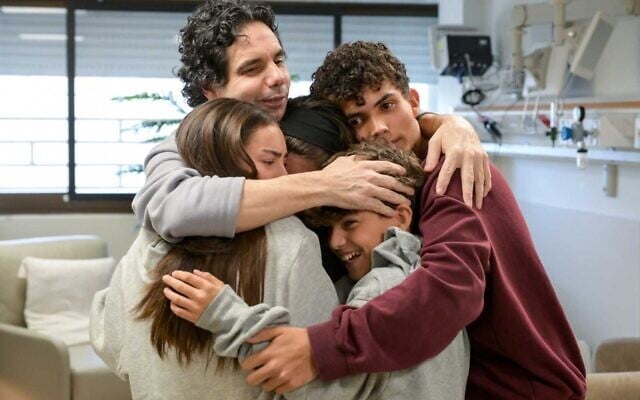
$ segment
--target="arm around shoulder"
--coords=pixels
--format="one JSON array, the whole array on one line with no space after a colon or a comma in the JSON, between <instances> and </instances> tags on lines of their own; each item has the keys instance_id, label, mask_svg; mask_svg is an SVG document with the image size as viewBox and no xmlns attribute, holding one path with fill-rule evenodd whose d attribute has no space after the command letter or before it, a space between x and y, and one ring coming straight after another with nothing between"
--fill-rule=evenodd
<instances>
[{"instance_id":1,"label":"arm around shoulder","mask_svg":"<svg viewBox=\"0 0 640 400\"><path fill-rule=\"evenodd\" d=\"M152 150L145 160L146 181L134 199L132 206L135 214L144 227L153 230L169 242L175 242L186 236L212 236L233 237L235 230L235 224L243 190L244 178L238 177L202 177L193 169L186 167L178 152L175 142L175 137L172 135Z\"/></svg>"},{"instance_id":2,"label":"arm around shoulder","mask_svg":"<svg viewBox=\"0 0 640 400\"><path fill-rule=\"evenodd\" d=\"M421 266L404 281L356 310L346 307L335 311L331 322L310 327L309 334L315 354L322 354L315 359L322 379L333 379L355 372L374 372L409 368L439 353L460 331L480 314L484 305L485 270L488 266L491 249L485 230L475 211L467 207L460 200L447 196L439 196L421 211L421 228L424 238L421 254ZM374 330L375 326L386 326L385 330ZM424 335L414 335L417 330Z\"/></svg>"}]
</instances>

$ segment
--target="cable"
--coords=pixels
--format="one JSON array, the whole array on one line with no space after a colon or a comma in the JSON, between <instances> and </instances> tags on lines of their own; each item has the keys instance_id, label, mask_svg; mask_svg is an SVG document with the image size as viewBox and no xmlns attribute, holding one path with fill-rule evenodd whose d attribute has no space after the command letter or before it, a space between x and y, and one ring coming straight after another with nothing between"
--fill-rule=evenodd
<instances>
[{"instance_id":1,"label":"cable","mask_svg":"<svg viewBox=\"0 0 640 400\"><path fill-rule=\"evenodd\" d=\"M486 99L486 96L482 90L476 88L476 89L467 90L463 95L461 101L465 104L473 107L479 104Z\"/></svg>"}]
</instances>

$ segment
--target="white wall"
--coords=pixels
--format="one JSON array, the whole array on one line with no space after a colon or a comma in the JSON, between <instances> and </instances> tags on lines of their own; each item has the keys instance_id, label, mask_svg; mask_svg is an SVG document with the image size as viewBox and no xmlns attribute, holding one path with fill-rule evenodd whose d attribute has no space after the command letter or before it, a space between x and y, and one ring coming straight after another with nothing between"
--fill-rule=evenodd
<instances>
[{"instance_id":1,"label":"white wall","mask_svg":"<svg viewBox=\"0 0 640 400\"><path fill-rule=\"evenodd\" d=\"M133 214L52 214L46 215L39 214L35 215L10 215L0 216L0 240L55 235L86 234L96 234L107 241L110 255L117 259L123 256L137 235L138 229L137 222Z\"/></svg>"},{"instance_id":2,"label":"white wall","mask_svg":"<svg viewBox=\"0 0 640 400\"><path fill-rule=\"evenodd\" d=\"M538 250L577 336L586 340L592 348L606 338L626 336L640 336L640 167L618 167L618 196L614 198L606 197L602 192L602 165L590 165L584 172L576 169L573 162L526 159L500 158L494 160L508 180L521 206Z\"/></svg>"},{"instance_id":3,"label":"white wall","mask_svg":"<svg viewBox=\"0 0 640 400\"><path fill-rule=\"evenodd\" d=\"M584 171L578 170L573 162L518 158L496 158L494 161L508 179L526 217L537 247L577 336L586 339L592 348L606 338L624 336L640 336L640 166L619 166L618 196L613 198L607 197L602 193L602 164L591 165ZM614 97L634 95L637 100L640 92L640 23L640 17L624 17L619 19L609 44L598 67L594 83L576 80L568 95L579 96ZM510 16L513 5L541 1L486 0L484 33L491 34L494 49L504 65L509 65L511 56ZM460 89L454 79L440 79L438 90L438 109L445 111L459 103ZM551 39L550 25L536 28L525 41L525 53L529 43Z\"/></svg>"}]
</instances>

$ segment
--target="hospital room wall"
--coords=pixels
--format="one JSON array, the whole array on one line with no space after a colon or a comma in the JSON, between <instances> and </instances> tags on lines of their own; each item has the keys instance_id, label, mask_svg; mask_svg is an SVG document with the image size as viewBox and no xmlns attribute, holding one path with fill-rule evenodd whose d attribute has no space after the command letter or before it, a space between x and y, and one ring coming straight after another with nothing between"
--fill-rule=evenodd
<instances>
[{"instance_id":1,"label":"hospital room wall","mask_svg":"<svg viewBox=\"0 0 640 400\"><path fill-rule=\"evenodd\" d=\"M535 243L564 307L576 335L584 339L593 347L606 338L626 336L640 336L640 166L620 166L618 172L618 192L616 197L608 197L602 192L603 176L603 164L591 163L586 170L578 170L573 161L526 158L503 158L493 158L511 185L526 218ZM639 100L640 84L640 17L618 17L616 27L602 57L606 62L599 63L594 81L589 82L576 79L567 94L574 97L623 98L630 97ZM494 53L498 54L502 65L509 65L511 54L511 11L514 4L535 3L535 1L483 0L485 4L480 32L491 34ZM440 78L438 90L438 107L442 112L459 103L460 90L454 79ZM532 43L551 41L551 26L531 28L524 41L525 51Z\"/></svg>"}]
</instances>

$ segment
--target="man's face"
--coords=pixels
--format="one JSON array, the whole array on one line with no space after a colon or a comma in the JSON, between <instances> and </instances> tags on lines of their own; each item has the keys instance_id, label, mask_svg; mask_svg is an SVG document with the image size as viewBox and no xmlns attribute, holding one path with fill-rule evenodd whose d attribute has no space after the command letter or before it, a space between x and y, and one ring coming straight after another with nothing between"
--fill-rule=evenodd
<instances>
[{"instance_id":1,"label":"man's face","mask_svg":"<svg viewBox=\"0 0 640 400\"><path fill-rule=\"evenodd\" d=\"M228 82L224 86L204 90L204 94L207 99L222 97L234 98L252 103L262 108L279 121L283 117L287 101L290 82L290 76L285 63L285 54L275 34L264 24L260 22L253 22L248 24L242 29L233 45L227 48L228 66Z\"/></svg>"},{"instance_id":2,"label":"man's face","mask_svg":"<svg viewBox=\"0 0 640 400\"><path fill-rule=\"evenodd\" d=\"M421 142L420 128L416 117L419 112L419 95L414 89L410 89L408 97L404 96L401 91L392 85L389 81L385 80L378 91L373 91L367 86L361 94L364 101L364 105L358 105L356 101L348 101L341 104L341 108L347 117L348 123L354 130L359 141L367 140L376 137L381 136L390 141L395 147L419 154Z\"/></svg>"},{"instance_id":3,"label":"man's face","mask_svg":"<svg viewBox=\"0 0 640 400\"><path fill-rule=\"evenodd\" d=\"M331 249L342 261L351 279L357 281L370 271L373 249L382 242L387 228L402 225L397 216L388 217L369 211L357 211L346 215L332 225L329 240L329 245Z\"/></svg>"}]
</instances>

